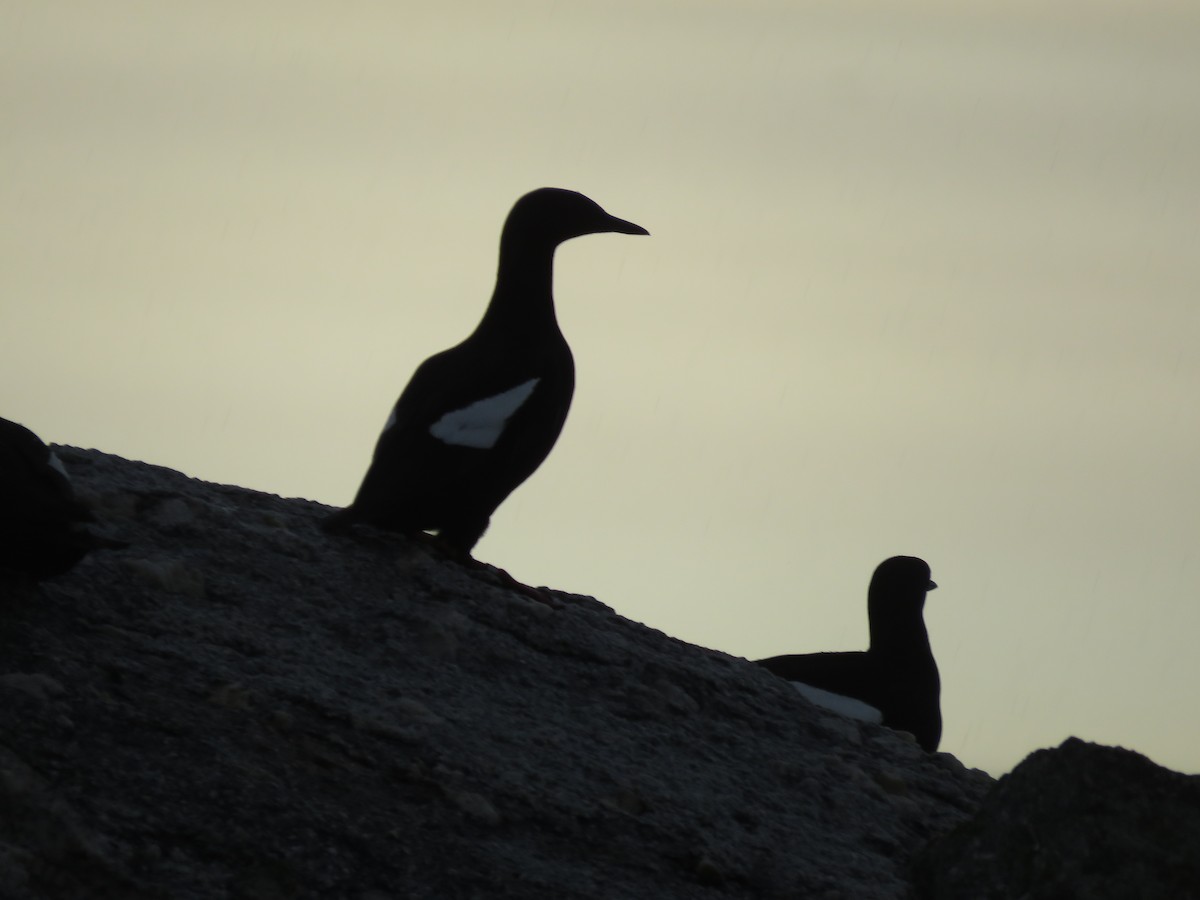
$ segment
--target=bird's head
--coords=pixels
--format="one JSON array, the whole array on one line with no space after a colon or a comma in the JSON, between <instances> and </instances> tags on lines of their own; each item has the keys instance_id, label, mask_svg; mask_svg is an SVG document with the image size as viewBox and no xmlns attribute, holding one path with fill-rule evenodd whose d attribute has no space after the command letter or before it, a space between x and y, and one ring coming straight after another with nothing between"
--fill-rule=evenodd
<instances>
[{"instance_id":1,"label":"bird's head","mask_svg":"<svg viewBox=\"0 0 1200 900\"><path fill-rule=\"evenodd\" d=\"M932 580L930 567L923 559L909 556L896 556L883 561L874 572L869 589L869 598L872 605L878 604L914 606L918 609L923 607L927 592L936 588L937 584Z\"/></svg>"},{"instance_id":2,"label":"bird's head","mask_svg":"<svg viewBox=\"0 0 1200 900\"><path fill-rule=\"evenodd\" d=\"M868 594L868 610L871 651L881 654L899 653L906 656L913 652L919 640L927 641L923 616L923 610L927 592L937 587L930 577L930 568L924 560L914 557L898 556L887 559L876 568L870 583Z\"/></svg>"},{"instance_id":3,"label":"bird's head","mask_svg":"<svg viewBox=\"0 0 1200 900\"><path fill-rule=\"evenodd\" d=\"M519 199L508 216L504 230L505 236L527 242L555 246L567 240L584 235L609 232L636 235L649 235L648 231L643 227L611 215L589 198L577 192L556 188L541 188L528 193Z\"/></svg>"}]
</instances>

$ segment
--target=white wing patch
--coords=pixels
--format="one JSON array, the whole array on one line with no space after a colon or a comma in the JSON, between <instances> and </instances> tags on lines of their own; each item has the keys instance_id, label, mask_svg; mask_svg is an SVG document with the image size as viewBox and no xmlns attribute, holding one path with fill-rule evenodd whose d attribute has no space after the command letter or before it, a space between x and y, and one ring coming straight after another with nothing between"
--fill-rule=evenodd
<instances>
[{"instance_id":1,"label":"white wing patch","mask_svg":"<svg viewBox=\"0 0 1200 900\"><path fill-rule=\"evenodd\" d=\"M70 477L64 465L55 453L51 451L47 460L50 467L62 475L70 483Z\"/></svg>"},{"instance_id":2,"label":"white wing patch","mask_svg":"<svg viewBox=\"0 0 1200 900\"><path fill-rule=\"evenodd\" d=\"M817 688L801 682L790 682L793 688L813 703L848 717L877 724L882 724L882 713L874 707L858 699Z\"/></svg>"},{"instance_id":3,"label":"white wing patch","mask_svg":"<svg viewBox=\"0 0 1200 900\"><path fill-rule=\"evenodd\" d=\"M533 378L515 387L496 395L475 402L446 414L431 426L429 430L432 435L447 444L483 449L492 448L500 438L508 421L527 400L541 378Z\"/></svg>"}]
</instances>

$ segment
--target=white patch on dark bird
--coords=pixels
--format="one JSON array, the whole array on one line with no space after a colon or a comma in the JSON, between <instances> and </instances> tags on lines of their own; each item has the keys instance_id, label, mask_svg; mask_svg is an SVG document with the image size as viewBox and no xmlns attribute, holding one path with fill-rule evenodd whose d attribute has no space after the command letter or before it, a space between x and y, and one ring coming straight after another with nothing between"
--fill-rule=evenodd
<instances>
[{"instance_id":1,"label":"white patch on dark bird","mask_svg":"<svg viewBox=\"0 0 1200 900\"><path fill-rule=\"evenodd\" d=\"M50 452L48 460L50 467L60 473L69 483L70 477L64 465L54 452Z\"/></svg>"},{"instance_id":2,"label":"white patch on dark bird","mask_svg":"<svg viewBox=\"0 0 1200 900\"><path fill-rule=\"evenodd\" d=\"M393 407L383 429L384 432L388 431L396 422L396 408Z\"/></svg>"},{"instance_id":3,"label":"white patch on dark bird","mask_svg":"<svg viewBox=\"0 0 1200 900\"><path fill-rule=\"evenodd\" d=\"M882 724L882 713L873 706L856 699L828 691L800 682L789 682L795 690L815 704L834 711L848 717L876 724Z\"/></svg>"},{"instance_id":4,"label":"white patch on dark bird","mask_svg":"<svg viewBox=\"0 0 1200 900\"><path fill-rule=\"evenodd\" d=\"M541 378L534 378L494 396L480 400L446 414L430 427L430 434L448 444L489 450L499 439L508 421L529 397Z\"/></svg>"}]
</instances>

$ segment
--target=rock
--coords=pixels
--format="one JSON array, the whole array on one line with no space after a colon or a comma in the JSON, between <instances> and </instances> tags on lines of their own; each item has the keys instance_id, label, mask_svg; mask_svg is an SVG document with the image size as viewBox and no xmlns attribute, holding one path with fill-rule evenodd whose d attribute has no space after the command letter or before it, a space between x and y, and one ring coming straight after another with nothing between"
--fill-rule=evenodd
<instances>
[{"instance_id":1,"label":"rock","mask_svg":"<svg viewBox=\"0 0 1200 900\"><path fill-rule=\"evenodd\" d=\"M129 548L96 555L60 578L6 598L0 615L0 892L2 900L75 900L79 898L337 897L520 900L651 897L661 900L781 900L798 897L906 900L912 895L912 860L932 840L923 858L935 896L981 897L1003 870L985 863L990 849L1018 861L1019 831L988 821L945 838L974 815L994 781L943 753L929 754L886 728L844 720L796 700L793 689L747 661L687 644L625 618L594 598L543 590L554 605L536 602L491 572L461 567L417 541L371 531L334 539L317 527L326 506L197 481L178 472L67 447L61 455L79 489L106 500L97 513L117 516ZM1194 842L1186 779L1126 760L1091 777L1099 814L1116 830L1122 807L1156 843L1138 842L1128 829L1107 859L1116 885L1173 860L1177 841L1137 793L1155 798ZM1065 771L988 802L1027 812L1044 789L1065 808L1088 809ZM1092 889L1090 847L1043 826L1060 862L1056 884L1075 878Z\"/></svg>"},{"instance_id":2,"label":"rock","mask_svg":"<svg viewBox=\"0 0 1200 900\"><path fill-rule=\"evenodd\" d=\"M915 869L925 900L971 897L981 900L1056 900L1067 896L1098 900L1184 899L1200 897L1200 776L1188 776L1162 768L1133 751L1091 744L1072 737L1055 749L1037 751L1001 779L972 818L932 844L921 854Z\"/></svg>"},{"instance_id":3,"label":"rock","mask_svg":"<svg viewBox=\"0 0 1200 900\"><path fill-rule=\"evenodd\" d=\"M490 826L498 826L501 822L501 816L490 802L479 793L468 791L449 791L448 795L455 805L464 812L478 821Z\"/></svg>"},{"instance_id":4,"label":"rock","mask_svg":"<svg viewBox=\"0 0 1200 900\"><path fill-rule=\"evenodd\" d=\"M179 559L160 559L128 558L123 561L126 569L152 586L167 591L197 598L204 596L205 586L203 573Z\"/></svg>"},{"instance_id":5,"label":"rock","mask_svg":"<svg viewBox=\"0 0 1200 900\"><path fill-rule=\"evenodd\" d=\"M0 688L4 688L21 691L42 701L46 701L64 694L66 690L60 682L53 678L37 673L28 673L16 672L0 676Z\"/></svg>"}]
</instances>

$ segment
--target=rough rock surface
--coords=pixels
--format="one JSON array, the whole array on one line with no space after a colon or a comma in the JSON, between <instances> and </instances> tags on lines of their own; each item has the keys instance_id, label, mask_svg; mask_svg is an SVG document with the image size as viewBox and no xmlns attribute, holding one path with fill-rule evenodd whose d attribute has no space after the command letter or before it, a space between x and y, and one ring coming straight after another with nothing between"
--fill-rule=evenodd
<instances>
[{"instance_id":1,"label":"rough rock surface","mask_svg":"<svg viewBox=\"0 0 1200 900\"><path fill-rule=\"evenodd\" d=\"M1093 900L1182 900L1200 897L1200 778L1170 771L1129 750L1091 744L1072 738L1056 749L1036 751L1000 781L973 818L922 852L918 868L923 896L933 900L1025 898L1043 900L1078 897Z\"/></svg>"},{"instance_id":2,"label":"rough rock surface","mask_svg":"<svg viewBox=\"0 0 1200 900\"><path fill-rule=\"evenodd\" d=\"M318 531L321 505L201 482L172 471L92 451L57 448L80 492L126 549L93 554L70 573L37 586L0 582L0 898L350 898L354 900L492 898L902 898L912 896L912 860L923 847L969 819L995 782L945 754L926 754L903 735L817 709L775 677L743 660L687 644L623 618L595 599L551 592L543 604L400 537L373 532L334 539Z\"/></svg>"}]
</instances>

